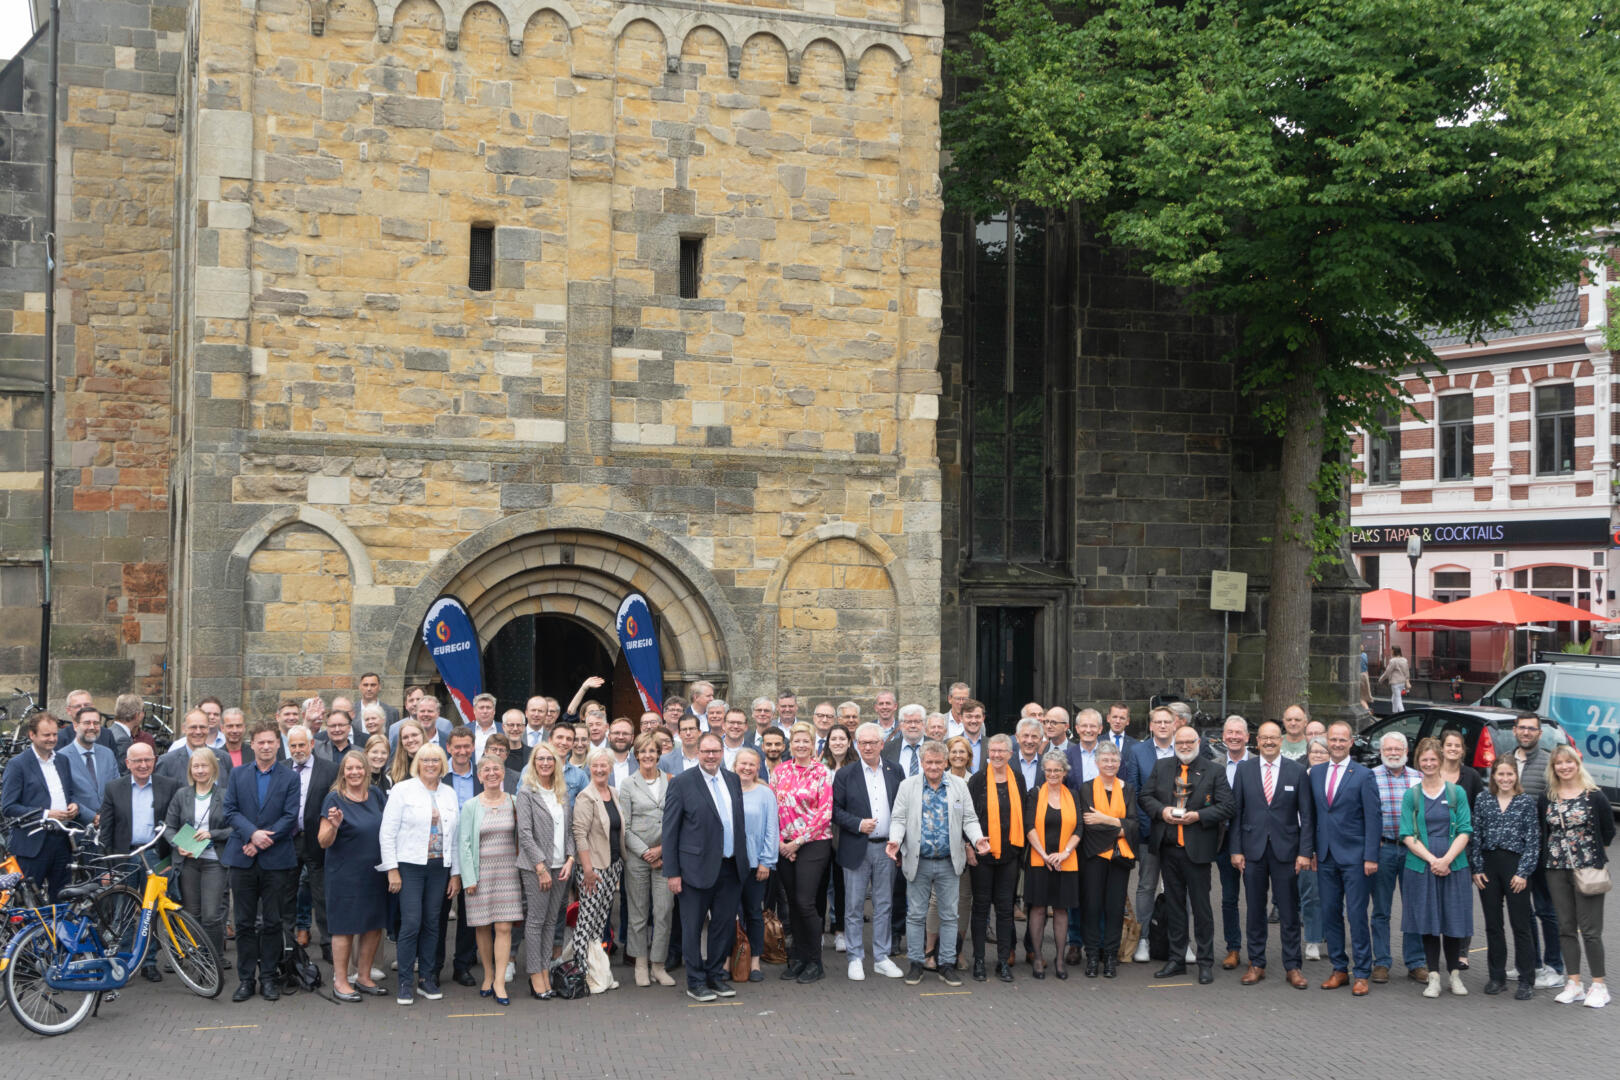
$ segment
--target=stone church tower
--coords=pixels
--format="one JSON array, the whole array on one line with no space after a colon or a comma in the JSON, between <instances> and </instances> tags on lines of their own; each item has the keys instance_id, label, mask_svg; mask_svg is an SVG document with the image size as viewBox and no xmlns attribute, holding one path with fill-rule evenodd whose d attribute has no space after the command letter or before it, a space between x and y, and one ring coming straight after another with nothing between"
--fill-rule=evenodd
<instances>
[{"instance_id":1,"label":"stone church tower","mask_svg":"<svg viewBox=\"0 0 1620 1080\"><path fill-rule=\"evenodd\" d=\"M1239 437L1219 326L1196 322L1088 244L1078 223L1042 218L1040 256L945 215L938 174L946 12L939 0L483 0L64 0L59 175L54 696L81 684L106 697L132 686L186 705L209 693L261 715L285 695L352 690L360 672L379 671L387 700L433 669L415 640L422 613L444 591L466 601L486 645L487 677L507 707L536 688L566 699L583 674L613 670L612 613L626 591L643 591L658 617L667 683L711 679L732 702L782 689L868 703L881 688L933 706L950 680L1001 681L992 640L1024 611L1041 620L1034 693L1049 703L1206 683L1221 640L1196 591L1228 551L1265 586L1255 537L1230 523L1264 497L1273 446ZM8 499L0 586L8 611L37 602L38 470L44 274L32 242L8 243L15 256L0 272L8 383L0 383L0 498ZM20 94L0 107L17 229L43 238L42 50L36 41L13 65ZM994 319L1040 341L990 395ZM1336 607L1323 615L1326 682L1348 684L1349 630ZM25 617L0 640L0 676L37 666ZM1020 265L1018 314L986 314L1009 258ZM1019 402L1025 377L1046 381L1042 425ZM1039 443L1040 474L992 472ZM612 680L614 713L630 711L628 678ZM1252 653L1262 624L1251 613L1237 638ZM1110 640L1143 658L1104 661Z\"/></svg>"}]
</instances>

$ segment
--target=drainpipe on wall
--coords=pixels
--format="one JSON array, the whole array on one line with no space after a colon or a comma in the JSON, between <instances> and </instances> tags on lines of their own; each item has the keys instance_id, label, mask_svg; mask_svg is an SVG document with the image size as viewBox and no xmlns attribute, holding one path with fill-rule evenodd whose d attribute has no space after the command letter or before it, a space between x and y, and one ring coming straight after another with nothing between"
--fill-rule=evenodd
<instances>
[{"instance_id":1,"label":"drainpipe on wall","mask_svg":"<svg viewBox=\"0 0 1620 1080\"><path fill-rule=\"evenodd\" d=\"M39 701L42 707L48 707L52 592L51 576L54 497L54 403L56 322L55 317L57 204L59 56L60 0L51 0L49 42L49 85L46 116L49 142L46 169L46 249L45 338L42 412L44 425L41 560Z\"/></svg>"}]
</instances>

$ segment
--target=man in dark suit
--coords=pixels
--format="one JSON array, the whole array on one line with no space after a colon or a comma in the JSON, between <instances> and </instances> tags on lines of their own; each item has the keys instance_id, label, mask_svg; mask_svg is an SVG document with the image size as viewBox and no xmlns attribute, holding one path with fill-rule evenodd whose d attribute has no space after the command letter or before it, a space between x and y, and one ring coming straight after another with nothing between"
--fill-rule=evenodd
<instances>
[{"instance_id":1,"label":"man in dark suit","mask_svg":"<svg viewBox=\"0 0 1620 1080\"><path fill-rule=\"evenodd\" d=\"M85 705L79 710L72 727L76 737L68 742L64 748L58 735L58 752L71 764L75 785L82 798L82 808L93 818L99 811L105 783L121 774L118 761L105 732L99 711L92 705Z\"/></svg>"},{"instance_id":2,"label":"man in dark suit","mask_svg":"<svg viewBox=\"0 0 1620 1080\"><path fill-rule=\"evenodd\" d=\"M1104 738L1114 744L1121 754L1122 770L1130 747L1134 746L1139 741L1127 733L1131 722L1129 707L1125 702L1116 701L1109 706L1105 719Z\"/></svg>"},{"instance_id":3,"label":"man in dark suit","mask_svg":"<svg viewBox=\"0 0 1620 1080\"><path fill-rule=\"evenodd\" d=\"M1248 968L1239 981L1244 985L1253 985L1265 977L1268 924L1268 892L1278 908L1286 980L1296 989L1305 989L1299 902L1298 873L1309 869L1315 849L1314 805L1304 764L1281 756L1282 729L1275 721L1262 722L1257 734L1259 757L1250 756L1237 765L1233 782L1234 814L1229 857L1231 866L1242 875L1246 909Z\"/></svg>"},{"instance_id":4,"label":"man in dark suit","mask_svg":"<svg viewBox=\"0 0 1620 1080\"><path fill-rule=\"evenodd\" d=\"M261 993L268 1002L280 998L275 975L283 948L282 926L288 877L296 877L297 857L294 841L299 809L299 784L291 769L276 760L282 749L280 729L273 721L264 721L254 728L251 739L253 765L233 770L226 788L224 805L231 832L220 859L230 873L230 886L234 897L239 986L232 1001L247 1001L254 993L256 975Z\"/></svg>"},{"instance_id":5,"label":"man in dark suit","mask_svg":"<svg viewBox=\"0 0 1620 1080\"><path fill-rule=\"evenodd\" d=\"M189 770L191 754L197 749L206 748L209 740L206 715L199 709L193 709L186 714L181 725L183 739L170 748L157 763L156 775L172 780L177 787L190 784ZM233 764L228 754L222 748L214 752L219 770L218 783L225 784Z\"/></svg>"},{"instance_id":6,"label":"man in dark suit","mask_svg":"<svg viewBox=\"0 0 1620 1080\"><path fill-rule=\"evenodd\" d=\"M1369 915L1371 880L1378 870L1381 815L1377 785L1370 771L1348 758L1353 739L1352 727L1343 721L1332 724L1326 733L1330 760L1310 770L1315 814L1319 890L1333 972L1321 986L1329 990L1351 984L1354 996L1367 995L1373 959ZM1344 918L1348 917L1354 958L1354 984L1345 946Z\"/></svg>"},{"instance_id":7,"label":"man in dark suit","mask_svg":"<svg viewBox=\"0 0 1620 1080\"><path fill-rule=\"evenodd\" d=\"M401 715L398 708L380 700L380 677L374 672L366 672L359 679L359 701L356 706L357 720L361 711L368 705L375 704L382 709L384 717L383 731L387 731L399 720Z\"/></svg>"},{"instance_id":8,"label":"man in dark suit","mask_svg":"<svg viewBox=\"0 0 1620 1080\"><path fill-rule=\"evenodd\" d=\"M868 894L872 901L872 951L875 972L891 978L902 977L902 970L890 960L894 863L885 852L893 803L904 775L897 763L881 757L885 741L880 725L870 722L861 724L854 734L858 760L841 767L833 778L833 819L840 832L836 859L845 881L846 938L849 979L856 981L864 980L863 918L853 913L863 912Z\"/></svg>"},{"instance_id":9,"label":"man in dark suit","mask_svg":"<svg viewBox=\"0 0 1620 1080\"><path fill-rule=\"evenodd\" d=\"M344 754L351 750L362 750L363 743L356 741L361 737L355 734L354 722L345 711L335 709L325 717L323 730L315 734L312 753L317 759L336 766Z\"/></svg>"},{"instance_id":10,"label":"man in dark suit","mask_svg":"<svg viewBox=\"0 0 1620 1080\"><path fill-rule=\"evenodd\" d=\"M104 786L99 817L99 842L108 853L128 853L151 841L165 818L169 804L179 786L175 780L153 774L156 760L151 747L141 743L131 743L126 755L127 776L111 778ZM162 839L138 857L140 869L128 883L139 892L145 887L145 872L168 854L169 844ZM147 981L158 982L163 979L157 965L157 949L148 950L141 974Z\"/></svg>"},{"instance_id":11,"label":"man in dark suit","mask_svg":"<svg viewBox=\"0 0 1620 1080\"><path fill-rule=\"evenodd\" d=\"M42 711L26 719L21 728L33 746L8 762L0 786L0 810L7 818L27 818L12 829L8 847L26 876L43 884L52 900L69 883L71 851L67 835L56 829L33 831L44 817L64 822L88 821L90 814L82 804L68 758L56 752L59 724L56 716Z\"/></svg>"},{"instance_id":12,"label":"man in dark suit","mask_svg":"<svg viewBox=\"0 0 1620 1080\"><path fill-rule=\"evenodd\" d=\"M111 724L104 724L105 730L110 733L113 743L112 747L122 770L128 746L135 742L143 742L155 749L155 740L152 734L143 729L144 703L139 694L125 693L116 698Z\"/></svg>"},{"instance_id":13,"label":"man in dark suit","mask_svg":"<svg viewBox=\"0 0 1620 1080\"><path fill-rule=\"evenodd\" d=\"M324 883L324 851L317 842L322 805L337 777L337 764L315 756L311 732L302 725L297 725L288 734L289 759L287 763L299 783L298 818L294 839L298 860L298 872L289 876L289 892L284 912L293 915L296 941L302 945L309 945L311 921L321 940L323 957L330 963L330 940L327 929Z\"/></svg>"},{"instance_id":14,"label":"man in dark suit","mask_svg":"<svg viewBox=\"0 0 1620 1080\"><path fill-rule=\"evenodd\" d=\"M750 871L741 787L738 776L722 768L722 739L715 733L704 733L698 742L699 765L676 776L668 783L663 818L663 870L670 892L679 899L683 957L686 965L688 996L702 1003L735 995L726 967L731 952L743 879ZM706 949L702 931L705 918L709 921Z\"/></svg>"},{"instance_id":15,"label":"man in dark suit","mask_svg":"<svg viewBox=\"0 0 1620 1080\"><path fill-rule=\"evenodd\" d=\"M1186 906L1191 905L1199 984L1213 983L1213 912L1210 899L1211 865L1220 850L1224 824L1231 819L1234 807L1223 766L1201 755L1197 729L1183 725L1172 735L1173 757L1157 761L1138 801L1151 819L1149 849L1157 854L1169 911L1169 960L1154 976L1163 979L1186 973L1185 955L1188 941Z\"/></svg>"}]
</instances>

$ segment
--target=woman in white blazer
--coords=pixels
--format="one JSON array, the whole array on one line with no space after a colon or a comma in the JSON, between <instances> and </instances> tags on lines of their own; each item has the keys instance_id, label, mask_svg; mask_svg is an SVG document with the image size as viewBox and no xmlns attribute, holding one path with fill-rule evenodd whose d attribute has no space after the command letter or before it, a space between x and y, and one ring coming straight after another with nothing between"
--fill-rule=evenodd
<instances>
[{"instance_id":1,"label":"woman in white blazer","mask_svg":"<svg viewBox=\"0 0 1620 1080\"><path fill-rule=\"evenodd\" d=\"M400 926L396 947L399 983L396 1003L411 1006L418 991L430 1001L443 997L431 961L436 947L440 912L445 900L454 898L460 887L457 843L458 802L452 786L441 781L449 766L444 751L432 742L422 746L411 766L411 777L393 786L384 810L380 832L381 868L387 872L390 892L399 894Z\"/></svg>"}]
</instances>

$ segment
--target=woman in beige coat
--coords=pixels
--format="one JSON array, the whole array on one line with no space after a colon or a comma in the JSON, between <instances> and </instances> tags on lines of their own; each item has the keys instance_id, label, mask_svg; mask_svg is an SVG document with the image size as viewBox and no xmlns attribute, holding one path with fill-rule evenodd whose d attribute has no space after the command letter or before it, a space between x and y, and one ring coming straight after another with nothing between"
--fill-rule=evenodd
<instances>
[{"instance_id":1,"label":"woman in beige coat","mask_svg":"<svg viewBox=\"0 0 1620 1080\"><path fill-rule=\"evenodd\" d=\"M658 740L650 733L643 733L634 741L632 752L639 769L622 780L617 792L623 814L625 882L628 916L624 934L626 951L636 958L635 977L637 986L648 986L653 981L664 986L675 986L675 980L664 970L671 929L672 898L662 874L662 835L664 802L669 779L659 768Z\"/></svg>"}]
</instances>

